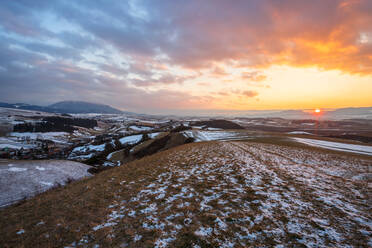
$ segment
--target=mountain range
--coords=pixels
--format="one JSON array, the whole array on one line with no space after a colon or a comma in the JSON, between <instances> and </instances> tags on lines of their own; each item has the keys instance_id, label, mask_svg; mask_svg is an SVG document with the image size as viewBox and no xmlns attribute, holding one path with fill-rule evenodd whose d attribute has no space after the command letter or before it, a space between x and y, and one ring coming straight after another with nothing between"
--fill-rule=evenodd
<instances>
[{"instance_id":1,"label":"mountain range","mask_svg":"<svg viewBox=\"0 0 372 248\"><path fill-rule=\"evenodd\" d=\"M108 105L99 104L87 102L79 101L63 101L47 106L50 108L57 110L63 110L69 113L91 113L112 114L119 114L123 113L122 111L114 108Z\"/></svg>"},{"instance_id":2,"label":"mountain range","mask_svg":"<svg viewBox=\"0 0 372 248\"><path fill-rule=\"evenodd\" d=\"M0 107L9 108L55 113L83 114L86 113L111 114L130 114L139 115L131 112L125 112L107 105L81 101L62 101L46 106L33 105L24 103L16 103L12 104L8 103L0 102ZM201 116L210 117L214 116L225 117L237 117L260 118L268 118L277 117L289 119L311 119L318 118L309 110L267 110L237 111L207 111L201 112L196 110L189 113L184 114L188 116ZM353 108L342 108L329 110L327 109L323 110L319 118L322 119L334 119L338 120L345 119L372 119L372 107L357 107Z\"/></svg>"},{"instance_id":3,"label":"mountain range","mask_svg":"<svg viewBox=\"0 0 372 248\"><path fill-rule=\"evenodd\" d=\"M321 113L319 116L320 119L333 119L337 120L346 119L372 119L372 107L357 107L355 108L343 108L328 110L326 109L321 111ZM318 118L314 114L314 112L310 110L305 111L303 110L285 110L274 113L265 114L263 117L280 117L290 119L311 119Z\"/></svg>"},{"instance_id":4,"label":"mountain range","mask_svg":"<svg viewBox=\"0 0 372 248\"><path fill-rule=\"evenodd\" d=\"M80 101L61 101L63 102L58 102L48 106L43 106L33 105L22 103L17 103L13 104L5 103L0 102L0 107L9 108L38 111L53 113L69 113L73 114L84 113L89 113L112 114L120 114L125 112L119 110L107 105Z\"/></svg>"}]
</instances>

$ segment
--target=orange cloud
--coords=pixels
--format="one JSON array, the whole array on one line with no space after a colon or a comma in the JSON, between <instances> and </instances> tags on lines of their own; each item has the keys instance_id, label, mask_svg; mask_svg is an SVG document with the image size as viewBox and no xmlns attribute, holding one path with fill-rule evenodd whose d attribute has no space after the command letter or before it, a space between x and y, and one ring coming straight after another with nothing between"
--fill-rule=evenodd
<instances>
[{"instance_id":1,"label":"orange cloud","mask_svg":"<svg viewBox=\"0 0 372 248\"><path fill-rule=\"evenodd\" d=\"M359 42L364 33L372 33L372 0L359 0L339 1L335 0L303 1L285 1L256 1L251 9L245 9L250 14L243 13L244 7L240 10L238 5L245 5L241 3L227 5L221 2L214 8L222 10L218 20L202 3L199 7L203 15L197 16L181 15L185 19L182 25L189 25L184 29L185 37L181 30L179 47L183 52L172 52L169 57L187 67L205 67L216 62L222 62L235 61L239 67L263 68L275 65L289 65L299 67L306 67L315 66L327 70L337 69L349 73L372 74L372 39L365 35L363 42ZM229 9L235 15L230 16L224 9ZM203 34L201 38L198 34Z\"/></svg>"},{"instance_id":2,"label":"orange cloud","mask_svg":"<svg viewBox=\"0 0 372 248\"><path fill-rule=\"evenodd\" d=\"M251 81L257 82L261 82L267 79L267 76L260 73L260 72L255 71L253 72L246 72L242 73L241 77L244 79L247 79Z\"/></svg>"},{"instance_id":3,"label":"orange cloud","mask_svg":"<svg viewBox=\"0 0 372 248\"><path fill-rule=\"evenodd\" d=\"M245 91L244 92L243 90L242 95L249 97L253 97L258 96L258 92L249 90Z\"/></svg>"}]
</instances>

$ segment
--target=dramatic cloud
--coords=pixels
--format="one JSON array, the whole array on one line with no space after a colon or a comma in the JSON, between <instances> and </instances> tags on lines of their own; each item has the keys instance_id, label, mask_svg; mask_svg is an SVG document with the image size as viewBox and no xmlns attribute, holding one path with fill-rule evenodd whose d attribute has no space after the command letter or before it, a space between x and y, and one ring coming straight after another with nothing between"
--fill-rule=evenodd
<instances>
[{"instance_id":1,"label":"dramatic cloud","mask_svg":"<svg viewBox=\"0 0 372 248\"><path fill-rule=\"evenodd\" d=\"M242 74L242 78L245 79L250 80L248 81L261 82L265 80L268 77L264 75L259 72L255 71L253 72L243 72Z\"/></svg>"},{"instance_id":2,"label":"dramatic cloud","mask_svg":"<svg viewBox=\"0 0 372 248\"><path fill-rule=\"evenodd\" d=\"M253 97L258 95L259 94L255 91L246 91L242 92L242 94L248 97Z\"/></svg>"},{"instance_id":3,"label":"dramatic cloud","mask_svg":"<svg viewBox=\"0 0 372 248\"><path fill-rule=\"evenodd\" d=\"M108 103L123 109L178 108L207 108L221 107L223 98L233 95L255 98L271 86L265 82L270 79L265 70L274 66L283 66L307 68L314 67L323 70L338 70L345 74L371 76L372 72L372 0L318 0L308 1L286 0L189 1L159 0L105 1L101 0L61 1L37 1L20 0L2 2L0 9L0 101L27 101L32 103L45 104L61 100L83 100ZM224 90L229 84L233 87L241 87L239 95Z\"/></svg>"}]
</instances>

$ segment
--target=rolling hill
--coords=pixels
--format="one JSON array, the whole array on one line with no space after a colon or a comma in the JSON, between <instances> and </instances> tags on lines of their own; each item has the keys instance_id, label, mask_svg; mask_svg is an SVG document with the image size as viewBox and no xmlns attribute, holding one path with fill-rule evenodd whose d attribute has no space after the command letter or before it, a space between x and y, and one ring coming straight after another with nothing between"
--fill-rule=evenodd
<instances>
[{"instance_id":1,"label":"rolling hill","mask_svg":"<svg viewBox=\"0 0 372 248\"><path fill-rule=\"evenodd\" d=\"M51 113L61 113L82 114L87 113L110 114L120 114L124 113L131 114L135 114L128 112L124 112L107 105L93 103L80 101L61 101L63 102L58 102L48 106L42 106L34 105L23 103L18 103L12 104L8 103L0 102L0 107L6 108L10 108L37 111Z\"/></svg>"},{"instance_id":2,"label":"rolling hill","mask_svg":"<svg viewBox=\"0 0 372 248\"><path fill-rule=\"evenodd\" d=\"M119 110L107 105L93 103L80 101L62 101L48 106L49 108L68 113L91 113L112 114L120 114L123 112Z\"/></svg>"},{"instance_id":3,"label":"rolling hill","mask_svg":"<svg viewBox=\"0 0 372 248\"><path fill-rule=\"evenodd\" d=\"M282 244L292 247L368 247L371 242L371 214L368 193L370 189L368 182L371 161L370 157L348 154L265 139L248 141L214 141L187 144L137 160L81 181L74 182L64 187L51 190L10 208L0 210L0 247L122 247L271 247Z\"/></svg>"}]
</instances>

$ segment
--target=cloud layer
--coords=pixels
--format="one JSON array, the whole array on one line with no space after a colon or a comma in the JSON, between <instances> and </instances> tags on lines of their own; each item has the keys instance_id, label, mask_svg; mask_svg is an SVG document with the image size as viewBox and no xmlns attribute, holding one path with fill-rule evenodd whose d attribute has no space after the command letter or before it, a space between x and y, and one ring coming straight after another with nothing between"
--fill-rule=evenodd
<instances>
[{"instance_id":1,"label":"cloud layer","mask_svg":"<svg viewBox=\"0 0 372 248\"><path fill-rule=\"evenodd\" d=\"M225 78L224 82L233 81L229 76L233 74L230 70L243 70L238 79L248 82L245 89L231 90L227 94L234 94L239 98L254 98L260 95L255 87L263 87L267 76L261 71L274 65L286 65L296 67L316 67L326 70L336 69L349 74L372 75L372 0L325 0L303 1L292 0L214 1L190 1L186 3L170 0L150 1L92 1L88 0L74 1L4 1L0 7L0 99L8 102L21 101L45 104L61 100L83 100L108 103L123 109L137 110L155 108L209 108L224 95L192 91L192 85L200 84L214 85L213 78Z\"/></svg>"}]
</instances>

